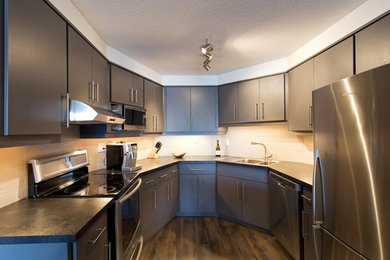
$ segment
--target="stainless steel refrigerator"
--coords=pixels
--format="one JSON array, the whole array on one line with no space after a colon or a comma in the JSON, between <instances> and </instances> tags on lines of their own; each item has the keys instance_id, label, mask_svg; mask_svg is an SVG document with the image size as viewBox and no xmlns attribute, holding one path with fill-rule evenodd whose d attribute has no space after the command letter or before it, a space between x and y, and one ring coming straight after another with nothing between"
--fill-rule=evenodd
<instances>
[{"instance_id":1,"label":"stainless steel refrigerator","mask_svg":"<svg viewBox=\"0 0 390 260\"><path fill-rule=\"evenodd\" d=\"M313 91L314 135L314 144L316 157L313 181L314 190L313 195L313 208L314 220L313 229L315 240L317 259L390 259L390 84L390 65L385 65Z\"/></svg>"}]
</instances>

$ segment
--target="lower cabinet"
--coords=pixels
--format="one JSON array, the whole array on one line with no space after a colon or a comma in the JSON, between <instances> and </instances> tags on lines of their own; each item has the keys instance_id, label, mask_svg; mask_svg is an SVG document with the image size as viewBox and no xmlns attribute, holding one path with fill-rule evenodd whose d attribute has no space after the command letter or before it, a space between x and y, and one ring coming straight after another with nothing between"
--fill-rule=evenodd
<instances>
[{"instance_id":1,"label":"lower cabinet","mask_svg":"<svg viewBox=\"0 0 390 260\"><path fill-rule=\"evenodd\" d=\"M178 209L178 170L177 166L172 166L165 169L160 170L142 177L143 183L141 187L140 198L141 233L146 241L167 224L171 219L175 217Z\"/></svg>"},{"instance_id":2,"label":"lower cabinet","mask_svg":"<svg viewBox=\"0 0 390 260\"><path fill-rule=\"evenodd\" d=\"M303 251L304 259L316 259L313 231L312 232L313 216L312 194L312 190L308 188L304 187L303 189L303 193L302 197L303 203L302 202L303 207L302 212L302 231L303 247Z\"/></svg>"},{"instance_id":3,"label":"lower cabinet","mask_svg":"<svg viewBox=\"0 0 390 260\"><path fill-rule=\"evenodd\" d=\"M225 164L217 164L217 211L219 215L238 220L270 231L269 204L267 168L262 168L246 166L241 166Z\"/></svg>"},{"instance_id":4,"label":"lower cabinet","mask_svg":"<svg viewBox=\"0 0 390 260\"><path fill-rule=\"evenodd\" d=\"M216 191L216 163L180 163L180 190L179 215L186 216L212 216L216 215L216 203L215 199Z\"/></svg>"}]
</instances>

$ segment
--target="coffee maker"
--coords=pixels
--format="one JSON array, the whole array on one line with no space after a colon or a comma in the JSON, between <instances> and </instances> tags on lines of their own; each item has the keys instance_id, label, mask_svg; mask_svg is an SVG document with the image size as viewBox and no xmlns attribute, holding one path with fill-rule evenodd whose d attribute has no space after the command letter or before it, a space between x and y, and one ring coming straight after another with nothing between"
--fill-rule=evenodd
<instances>
[{"instance_id":1,"label":"coffee maker","mask_svg":"<svg viewBox=\"0 0 390 260\"><path fill-rule=\"evenodd\" d=\"M117 170L127 172L133 172L138 170L142 168L142 166L137 164L137 143L126 142L120 141L109 143L106 144L106 163L107 169L112 170Z\"/></svg>"}]
</instances>

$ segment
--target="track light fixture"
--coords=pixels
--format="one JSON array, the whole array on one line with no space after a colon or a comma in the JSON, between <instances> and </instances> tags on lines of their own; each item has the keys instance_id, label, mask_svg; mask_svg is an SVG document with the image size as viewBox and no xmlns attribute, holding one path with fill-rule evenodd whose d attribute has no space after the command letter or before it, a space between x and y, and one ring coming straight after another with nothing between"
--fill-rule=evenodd
<instances>
[{"instance_id":1,"label":"track light fixture","mask_svg":"<svg viewBox=\"0 0 390 260\"><path fill-rule=\"evenodd\" d=\"M209 65L211 61L212 57L212 56L211 52L213 51L213 47L209 42L208 44L208 39L206 39L206 44L201 46L201 51L203 56L207 58L206 59L203 63L203 68L207 71L211 70Z\"/></svg>"}]
</instances>

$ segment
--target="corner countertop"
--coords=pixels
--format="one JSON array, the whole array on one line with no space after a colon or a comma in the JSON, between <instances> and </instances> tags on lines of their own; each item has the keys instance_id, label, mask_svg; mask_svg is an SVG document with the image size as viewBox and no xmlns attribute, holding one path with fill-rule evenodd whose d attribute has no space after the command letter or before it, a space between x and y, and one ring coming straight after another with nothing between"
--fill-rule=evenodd
<instances>
[{"instance_id":1,"label":"corner countertop","mask_svg":"<svg viewBox=\"0 0 390 260\"><path fill-rule=\"evenodd\" d=\"M112 198L41 198L37 199L23 199L0 209L0 244L35 243L70 243L75 242L98 216L110 205Z\"/></svg>"},{"instance_id":2,"label":"corner countertop","mask_svg":"<svg viewBox=\"0 0 390 260\"><path fill-rule=\"evenodd\" d=\"M139 160L138 164L142 165L142 169L136 173L142 175L151 171L157 170L162 167L168 166L180 162L195 162L199 163L206 162L217 162L234 164L268 168L278 173L284 177L288 178L303 185L310 187L312 186L313 165L302 163L285 161L281 161L276 164L269 166L265 166L245 163L235 162L242 157L225 156L218 158L214 156L186 156L181 159L177 159L169 156L165 156L157 159L147 159Z\"/></svg>"}]
</instances>

